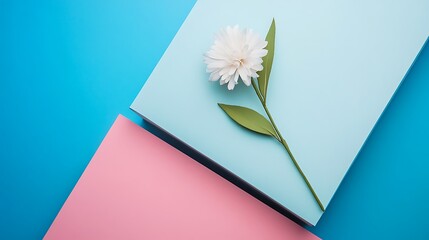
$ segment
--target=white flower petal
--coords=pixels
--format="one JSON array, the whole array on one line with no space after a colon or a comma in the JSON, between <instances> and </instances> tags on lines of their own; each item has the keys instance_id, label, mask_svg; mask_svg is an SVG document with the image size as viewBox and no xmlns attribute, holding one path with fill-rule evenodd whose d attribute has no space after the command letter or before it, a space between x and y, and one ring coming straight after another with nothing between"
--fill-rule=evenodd
<instances>
[{"instance_id":1,"label":"white flower petal","mask_svg":"<svg viewBox=\"0 0 429 240\"><path fill-rule=\"evenodd\" d=\"M242 79L243 79L247 76L243 67L241 67L237 69L238 72L241 78Z\"/></svg>"},{"instance_id":2,"label":"white flower petal","mask_svg":"<svg viewBox=\"0 0 429 240\"><path fill-rule=\"evenodd\" d=\"M239 74L238 71L236 71L234 77L234 82L237 83L238 83Z\"/></svg>"},{"instance_id":3,"label":"white flower petal","mask_svg":"<svg viewBox=\"0 0 429 240\"><path fill-rule=\"evenodd\" d=\"M211 81L215 81L219 80L220 77L219 72L220 71L215 71L211 73L210 76L209 80Z\"/></svg>"},{"instance_id":4,"label":"white flower petal","mask_svg":"<svg viewBox=\"0 0 429 240\"><path fill-rule=\"evenodd\" d=\"M263 66L259 64L260 65L256 65L251 68L254 70L259 71L263 70Z\"/></svg>"},{"instance_id":5,"label":"white flower petal","mask_svg":"<svg viewBox=\"0 0 429 240\"><path fill-rule=\"evenodd\" d=\"M228 84L228 90L233 90L236 84L234 81L229 81Z\"/></svg>"},{"instance_id":6,"label":"white flower petal","mask_svg":"<svg viewBox=\"0 0 429 240\"><path fill-rule=\"evenodd\" d=\"M242 77L242 79L246 86L250 86L251 84L251 78L250 77L246 75L247 76L243 79Z\"/></svg>"}]
</instances>

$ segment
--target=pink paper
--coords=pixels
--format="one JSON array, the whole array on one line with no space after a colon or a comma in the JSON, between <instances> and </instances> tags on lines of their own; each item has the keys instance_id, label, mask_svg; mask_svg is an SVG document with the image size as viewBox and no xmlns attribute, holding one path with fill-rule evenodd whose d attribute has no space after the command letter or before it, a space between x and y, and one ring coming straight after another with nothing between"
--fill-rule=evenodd
<instances>
[{"instance_id":1,"label":"pink paper","mask_svg":"<svg viewBox=\"0 0 429 240\"><path fill-rule=\"evenodd\" d=\"M217 239L318 239L316 236L275 211L200 164L122 116L119 116L107 135L43 239L81 239Z\"/></svg>"}]
</instances>

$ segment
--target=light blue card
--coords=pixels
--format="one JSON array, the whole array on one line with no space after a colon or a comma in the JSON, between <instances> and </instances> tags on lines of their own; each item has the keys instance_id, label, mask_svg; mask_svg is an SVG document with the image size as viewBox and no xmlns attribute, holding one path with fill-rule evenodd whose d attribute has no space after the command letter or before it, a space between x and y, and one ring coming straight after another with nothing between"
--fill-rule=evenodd
<instances>
[{"instance_id":1,"label":"light blue card","mask_svg":"<svg viewBox=\"0 0 429 240\"><path fill-rule=\"evenodd\" d=\"M269 84L267 104L281 132L324 205L327 206L343 178L380 116L424 44L429 34L429 0L372 1L368 0L356 1L303 1L267 0L263 1L231 0L199 0L196 4L131 107L135 111L249 183L308 223L315 225L321 216L322 212L282 146L271 138L253 133L239 127L224 114L217 102L246 106L264 112L253 90L241 83L231 92L217 82L209 82L202 56L210 48L215 33L225 26L238 24L242 27L252 28L264 38L273 17L276 21L276 50Z\"/></svg>"}]
</instances>

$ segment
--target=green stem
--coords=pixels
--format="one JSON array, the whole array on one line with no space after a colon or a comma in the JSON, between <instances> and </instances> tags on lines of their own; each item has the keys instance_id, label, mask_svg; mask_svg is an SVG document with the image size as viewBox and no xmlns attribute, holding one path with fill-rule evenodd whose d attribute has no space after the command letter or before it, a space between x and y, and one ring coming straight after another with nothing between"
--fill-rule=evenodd
<instances>
[{"instance_id":1,"label":"green stem","mask_svg":"<svg viewBox=\"0 0 429 240\"><path fill-rule=\"evenodd\" d=\"M287 143L282 136L275 123L267 107L263 97L259 91L254 81L252 79L252 85L264 109L275 131L277 135L275 137L284 147L298 171L301 175L312 194L318 204L320 208L324 213L325 209L322 203L318 197L312 186L302 170L299 165L292 153Z\"/></svg>"}]
</instances>

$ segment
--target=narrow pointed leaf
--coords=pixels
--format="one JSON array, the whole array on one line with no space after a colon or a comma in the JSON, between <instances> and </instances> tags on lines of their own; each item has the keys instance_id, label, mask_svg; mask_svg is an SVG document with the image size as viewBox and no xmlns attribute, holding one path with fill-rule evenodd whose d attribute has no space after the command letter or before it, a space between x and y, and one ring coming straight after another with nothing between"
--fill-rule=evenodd
<instances>
[{"instance_id":1,"label":"narrow pointed leaf","mask_svg":"<svg viewBox=\"0 0 429 240\"><path fill-rule=\"evenodd\" d=\"M265 104L266 100L267 92L270 74L272 66L274 56L275 36L275 20L273 19L265 40L268 42L266 49L268 52L266 56L262 58L263 62L262 64L263 66L263 70L259 71L258 74L259 75L258 80L258 84L260 92L263 97Z\"/></svg>"},{"instance_id":2,"label":"narrow pointed leaf","mask_svg":"<svg viewBox=\"0 0 429 240\"><path fill-rule=\"evenodd\" d=\"M267 119L257 112L251 109L244 107L239 106L222 104L218 103L221 108L230 118L243 127L255 132L266 135L269 135L278 138L273 127Z\"/></svg>"}]
</instances>

